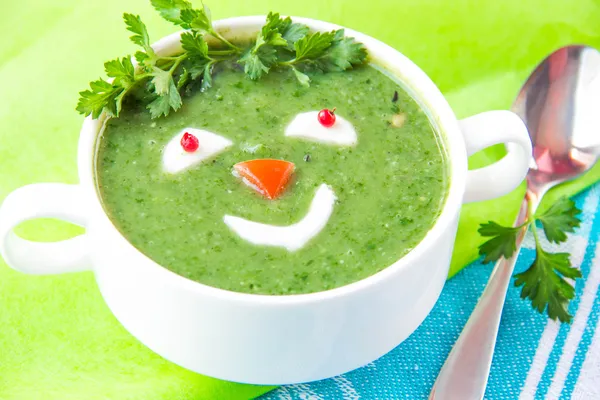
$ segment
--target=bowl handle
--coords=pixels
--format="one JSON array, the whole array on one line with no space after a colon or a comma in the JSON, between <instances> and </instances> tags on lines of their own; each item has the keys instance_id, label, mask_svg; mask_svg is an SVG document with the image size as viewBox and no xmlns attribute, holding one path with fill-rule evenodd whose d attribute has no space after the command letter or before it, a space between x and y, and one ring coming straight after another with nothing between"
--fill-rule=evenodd
<instances>
[{"instance_id":1,"label":"bowl handle","mask_svg":"<svg viewBox=\"0 0 600 400\"><path fill-rule=\"evenodd\" d=\"M7 196L0 208L0 251L4 259L9 266L19 271L32 274L49 274L80 271L89 269L87 239L85 234L66 240L55 242L35 242L23 239L15 234L13 230L17 225L27 220L46 217L64 220L85 227L86 217L86 203L81 188L77 185L72 185L57 183L41 183L28 185L15 190Z\"/></svg>"},{"instance_id":2,"label":"bowl handle","mask_svg":"<svg viewBox=\"0 0 600 400\"><path fill-rule=\"evenodd\" d=\"M522 182L528 172L532 151L531 141L526 127L520 117L509 111L488 111L459 121L465 142L468 155L471 155L490 146L501 143L506 145L507 153L502 159L488 166L467 172L466 188L463 202L470 202L481 201L499 197L512 191Z\"/></svg>"}]
</instances>

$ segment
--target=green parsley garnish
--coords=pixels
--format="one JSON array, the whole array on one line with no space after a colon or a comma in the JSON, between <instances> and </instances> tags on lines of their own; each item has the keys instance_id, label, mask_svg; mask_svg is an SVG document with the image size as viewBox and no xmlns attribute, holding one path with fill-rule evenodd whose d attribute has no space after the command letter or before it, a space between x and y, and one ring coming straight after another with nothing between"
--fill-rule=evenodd
<instances>
[{"instance_id":1,"label":"green parsley garnish","mask_svg":"<svg viewBox=\"0 0 600 400\"><path fill-rule=\"evenodd\" d=\"M269 13L265 23L254 42L244 48L239 47L222 36L213 28L210 11L206 6L196 10L188 0L150 0L153 6L164 19L186 30L181 36L182 53L176 56L162 57L157 55L152 48L147 28L139 16L127 13L123 15L127 30L134 34L129 39L141 48L134 55L138 68L134 67L130 56L109 61L104 64L107 76L113 80L99 79L90 83L90 89L81 92L77 108L81 114L98 118L103 112L112 117L119 116L124 98L134 90L144 91L139 101L144 101L153 119L178 110L182 104L181 92L193 82L199 83L202 91L212 87L214 65L225 61L240 64L250 79L257 80L274 68L289 68L302 86L310 86L309 72L322 72L343 71L366 62L367 52L362 44L349 37L345 37L343 29L330 32L310 32L306 25L295 23L288 17L283 19L276 13ZM205 39L206 34L217 40L215 45L209 45Z\"/></svg>"},{"instance_id":2,"label":"green parsley garnish","mask_svg":"<svg viewBox=\"0 0 600 400\"><path fill-rule=\"evenodd\" d=\"M577 216L581 213L573 201L565 197L560 199L548 209L541 213L535 213L533 217L518 227L504 227L494 222L490 222L480 225L479 232L483 237L492 237L479 247L479 253L484 256L484 263L496 261L501 257L507 258L512 256L516 249L516 243L517 236L522 229L531 228L535 240L536 250L536 258L530 267L525 271L515 275L515 286L521 287L521 298L530 300L534 309L541 313L546 312L551 319L563 322L570 323L572 318L568 311L568 303L575 295L574 287L567 279L581 278L581 271L571 266L568 253L552 253L545 251L540 243L538 229L535 222L539 222L548 241L555 243L561 243L567 241L567 233L572 233L581 224Z\"/></svg>"}]
</instances>

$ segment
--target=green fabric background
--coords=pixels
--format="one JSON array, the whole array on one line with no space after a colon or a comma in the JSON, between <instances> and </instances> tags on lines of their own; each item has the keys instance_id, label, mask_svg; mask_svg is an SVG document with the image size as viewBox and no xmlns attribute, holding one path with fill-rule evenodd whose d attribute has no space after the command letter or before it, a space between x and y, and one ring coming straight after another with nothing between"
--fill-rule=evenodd
<instances>
[{"instance_id":1,"label":"green fabric background","mask_svg":"<svg viewBox=\"0 0 600 400\"><path fill-rule=\"evenodd\" d=\"M404 52L427 72L446 95L459 117L495 108L507 109L530 70L552 50L564 44L583 43L600 47L600 5L598 1L529 0L462 0L446 1L416 0L326 1L222 0L209 3L215 18L266 13L271 10L332 21L372 35ZM0 399L127 400L248 399L271 389L229 383L191 373L166 361L142 346L121 327L102 301L91 273L56 276L27 276L13 271L2 264L0 268ZM18 186L41 181L77 182L75 157L78 133L82 118L74 110L78 91L102 74L103 61L134 51L121 21L122 11L139 13L148 24L153 40L175 30L159 19L146 0L61 1L47 0L2 1L0 5L0 199ZM513 220L523 192L523 187L502 199L464 206L451 275L477 257L477 247L481 240L475 229L482 220L492 219L508 224ZM37 221L22 225L18 231L29 239L56 240L80 233L82 229L53 221ZM574 193L600 178L600 168L596 168L584 179L555 191L551 197ZM498 148L471 159L472 165L480 165L499 156Z\"/></svg>"}]
</instances>

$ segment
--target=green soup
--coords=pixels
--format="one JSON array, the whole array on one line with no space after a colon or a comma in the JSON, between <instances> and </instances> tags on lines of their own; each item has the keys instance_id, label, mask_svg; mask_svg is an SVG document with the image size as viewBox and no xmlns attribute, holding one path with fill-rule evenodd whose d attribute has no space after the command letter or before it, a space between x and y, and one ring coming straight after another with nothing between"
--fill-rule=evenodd
<instances>
[{"instance_id":1,"label":"green soup","mask_svg":"<svg viewBox=\"0 0 600 400\"><path fill-rule=\"evenodd\" d=\"M188 94L181 109L165 118L152 120L146 110L131 105L119 118L109 120L100 141L97 159L97 181L104 207L115 225L135 247L164 267L184 277L214 287L240 292L277 295L317 292L342 286L367 277L389 266L406 254L420 242L434 224L443 206L448 186L445 150L426 115L397 82L375 67L366 66L345 72L313 75L310 88L301 87L290 71L273 71L258 82L250 81L236 69L226 69L216 74L213 87L206 91ZM281 247L254 245L241 238L224 223L224 215L231 214L257 222L283 226L293 224L306 215L317 188L324 183L328 184L337 197L331 216L322 230L299 250L289 251ZM223 152L180 173L168 174L162 170L162 153L167 143L186 126L202 129L224 136L234 143ZM300 113L335 107L338 114L354 125L358 140L356 146L337 146L284 135L285 127ZM294 163L296 168L291 182L282 196L275 200L267 200L231 174L233 165L242 161L266 158L286 160Z\"/></svg>"}]
</instances>

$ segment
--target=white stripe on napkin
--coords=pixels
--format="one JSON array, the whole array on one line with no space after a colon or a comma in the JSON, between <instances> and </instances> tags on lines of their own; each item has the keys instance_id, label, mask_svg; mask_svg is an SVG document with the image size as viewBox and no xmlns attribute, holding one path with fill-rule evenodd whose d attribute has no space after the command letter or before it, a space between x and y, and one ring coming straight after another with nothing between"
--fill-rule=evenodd
<instances>
[{"instance_id":1,"label":"white stripe on napkin","mask_svg":"<svg viewBox=\"0 0 600 400\"><path fill-rule=\"evenodd\" d=\"M559 398L572 365L572 363L584 333L600 284L600 268L597 267L600 262L600 245L596 250L589 276L585 284L584 290L574 319L563 348L563 351L559 360L553 380L546 398L550 400Z\"/></svg>"},{"instance_id":2,"label":"white stripe on napkin","mask_svg":"<svg viewBox=\"0 0 600 400\"><path fill-rule=\"evenodd\" d=\"M571 396L572 400L577 400L600 399L600 393L600 319L598 321L593 339L588 349L587 355L581 368L578 380ZM599 268L599 266L595 264L595 268Z\"/></svg>"},{"instance_id":3,"label":"white stripe on napkin","mask_svg":"<svg viewBox=\"0 0 600 400\"><path fill-rule=\"evenodd\" d=\"M559 330L560 324L549 319L541 337L535 355L519 398L521 400L534 400L537 388L547 364L549 356L552 350Z\"/></svg>"},{"instance_id":4,"label":"white stripe on napkin","mask_svg":"<svg viewBox=\"0 0 600 400\"><path fill-rule=\"evenodd\" d=\"M535 355L520 395L520 400L534 400L537 388L548 362L548 359L553 348L560 328L560 323L550 320L548 320L537 347ZM581 237L575 237L571 239L573 243L569 250L572 252L571 261L576 268L580 268L584 258L585 252L588 242L587 238ZM587 221L583 224L589 223L591 225L593 221Z\"/></svg>"},{"instance_id":5,"label":"white stripe on napkin","mask_svg":"<svg viewBox=\"0 0 600 400\"><path fill-rule=\"evenodd\" d=\"M534 400L539 382L547 365L548 359L553 348L561 324L548 319L548 321L539 343L532 363L520 395L520 400ZM577 233L588 233L583 236L575 235L571 238L568 248L563 248L567 244L555 245L562 251L567 251L571 253L571 261L574 267L579 268L583 261L591 230L594 220L599 201L599 198L597 190L592 189L586 198L584 203L582 219L582 224ZM553 248L549 248L550 251L556 251L559 249Z\"/></svg>"}]
</instances>

